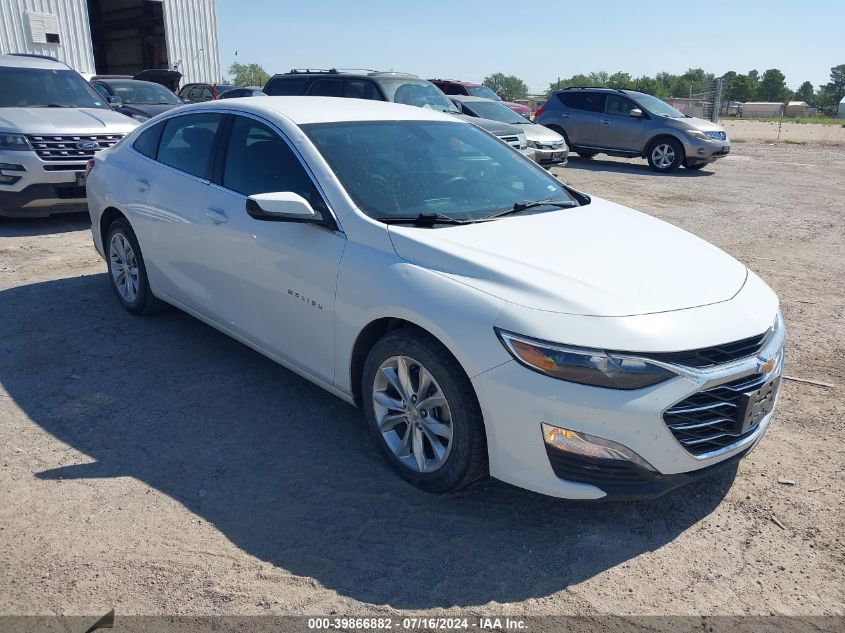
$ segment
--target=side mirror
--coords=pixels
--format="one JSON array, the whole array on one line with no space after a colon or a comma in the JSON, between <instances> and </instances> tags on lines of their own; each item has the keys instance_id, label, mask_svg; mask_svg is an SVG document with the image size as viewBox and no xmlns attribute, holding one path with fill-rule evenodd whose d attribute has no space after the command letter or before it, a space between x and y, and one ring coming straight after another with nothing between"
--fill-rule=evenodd
<instances>
[{"instance_id":1,"label":"side mirror","mask_svg":"<svg viewBox=\"0 0 845 633\"><path fill-rule=\"evenodd\" d=\"M313 223L320 222L321 218L303 197L293 192L275 192L271 193L254 194L246 199L246 211L249 216L257 220L268 221L286 222Z\"/></svg>"},{"instance_id":2,"label":"side mirror","mask_svg":"<svg viewBox=\"0 0 845 633\"><path fill-rule=\"evenodd\" d=\"M107 104L115 108L123 106L122 101L119 96L113 95L107 96Z\"/></svg>"},{"instance_id":3,"label":"side mirror","mask_svg":"<svg viewBox=\"0 0 845 633\"><path fill-rule=\"evenodd\" d=\"M630 117L641 118L643 117L643 111L639 108L634 108L629 111L629 115Z\"/></svg>"}]
</instances>

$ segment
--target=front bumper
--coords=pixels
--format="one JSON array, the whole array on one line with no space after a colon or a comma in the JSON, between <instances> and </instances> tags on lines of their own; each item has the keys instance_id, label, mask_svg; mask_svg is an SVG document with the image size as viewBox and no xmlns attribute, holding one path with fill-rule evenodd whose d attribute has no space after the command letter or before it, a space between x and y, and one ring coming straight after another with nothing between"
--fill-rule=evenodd
<instances>
[{"instance_id":1,"label":"front bumper","mask_svg":"<svg viewBox=\"0 0 845 633\"><path fill-rule=\"evenodd\" d=\"M565 166L568 162L568 148L560 149L551 149L535 148L534 150L536 154L535 161L541 164L550 164L560 166Z\"/></svg>"},{"instance_id":2,"label":"front bumper","mask_svg":"<svg viewBox=\"0 0 845 633\"><path fill-rule=\"evenodd\" d=\"M681 444L664 419L664 412L693 394L757 374L775 377L782 375L785 332L781 327L757 355L706 370L674 367L679 373L678 377L648 388L630 391L604 389L561 381L532 371L512 360L472 379L486 420L491 475L512 484L551 496L576 499L625 498L633 499L659 496L694 479L704 477L747 454L763 437L774 414L774 410L763 417L751 432L737 438L736 442L714 451L696 454ZM595 460L546 445L541 428L544 423L612 441L628 448L653 467L653 472L621 460ZM760 357L776 359L767 371L761 368Z\"/></svg>"},{"instance_id":3,"label":"front bumper","mask_svg":"<svg viewBox=\"0 0 845 633\"><path fill-rule=\"evenodd\" d=\"M731 150L731 145L730 141L727 137L723 140L715 139L704 140L684 135L684 144L686 161L696 163L703 162L707 163L712 162L729 154Z\"/></svg>"},{"instance_id":4,"label":"front bumper","mask_svg":"<svg viewBox=\"0 0 845 633\"><path fill-rule=\"evenodd\" d=\"M86 161L66 161L48 163L40 160L34 151L0 151L0 164L15 165L15 169L3 169L1 174L16 177L16 182L9 184L0 184L0 216L29 217L44 216L56 213L86 211L86 197L84 185L77 185L77 174L85 172Z\"/></svg>"}]
</instances>

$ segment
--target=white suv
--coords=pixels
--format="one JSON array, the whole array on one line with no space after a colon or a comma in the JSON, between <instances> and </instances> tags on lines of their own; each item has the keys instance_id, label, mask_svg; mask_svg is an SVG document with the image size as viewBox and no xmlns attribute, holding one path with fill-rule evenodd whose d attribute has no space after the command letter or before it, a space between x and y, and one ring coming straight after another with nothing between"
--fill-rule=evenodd
<instances>
[{"instance_id":1,"label":"white suv","mask_svg":"<svg viewBox=\"0 0 845 633\"><path fill-rule=\"evenodd\" d=\"M95 156L87 183L94 244L108 264L110 282L120 303L133 314L149 314L165 302L188 312L364 410L370 430L391 466L405 479L428 491L450 491L487 474L551 496L586 499L653 496L739 460L760 441L773 415L783 365L784 329L774 292L740 262L693 235L647 215L572 190L516 150L467 122L434 110L366 100L311 97L270 97L226 100L179 107L143 125L118 146Z\"/></svg>"},{"instance_id":2,"label":"white suv","mask_svg":"<svg viewBox=\"0 0 845 633\"><path fill-rule=\"evenodd\" d=\"M137 122L112 110L82 77L63 63L47 58L24 55L0 55L0 216L42 216L62 212L85 210L84 172L87 161L99 151L112 145L137 126Z\"/></svg>"}]
</instances>

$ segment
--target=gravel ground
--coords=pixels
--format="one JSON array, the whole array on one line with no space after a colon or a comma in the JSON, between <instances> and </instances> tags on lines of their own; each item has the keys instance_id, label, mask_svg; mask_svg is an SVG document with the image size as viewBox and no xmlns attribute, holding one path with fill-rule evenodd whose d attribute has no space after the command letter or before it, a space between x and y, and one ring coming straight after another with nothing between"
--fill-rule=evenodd
<instances>
[{"instance_id":1,"label":"gravel ground","mask_svg":"<svg viewBox=\"0 0 845 633\"><path fill-rule=\"evenodd\" d=\"M745 143L711 168L667 176L651 173L643 161L575 159L559 174L578 188L656 215L710 240L753 268L779 293L788 327L788 375L834 384L833 388L786 381L780 408L764 441L731 475L699 483L649 503L576 503L544 498L490 480L452 496L434 497L409 487L388 471L367 436L360 412L186 315L174 311L150 318L134 318L118 308L82 216L0 223L0 614L102 614L114 606L119 614L371 614L392 612L490 614L845 614L845 518L843 511L845 356L845 230L845 150L828 147Z\"/></svg>"}]
</instances>

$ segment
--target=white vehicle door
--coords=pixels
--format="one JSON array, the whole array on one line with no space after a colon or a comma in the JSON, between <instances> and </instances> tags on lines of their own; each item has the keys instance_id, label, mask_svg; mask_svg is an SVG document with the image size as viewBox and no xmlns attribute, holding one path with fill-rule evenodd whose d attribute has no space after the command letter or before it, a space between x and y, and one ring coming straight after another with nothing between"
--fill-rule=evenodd
<instances>
[{"instance_id":1,"label":"white vehicle door","mask_svg":"<svg viewBox=\"0 0 845 633\"><path fill-rule=\"evenodd\" d=\"M232 283L223 284L220 311L233 330L266 350L283 357L309 373L328 381L334 378L334 310L338 267L347 241L341 232L323 225L260 220L250 217L246 211L246 196L259 193L294 192L308 200L318 214L331 218L331 214L315 182L297 154L279 132L257 118L243 115L231 115L231 121L224 133L211 187L213 193L208 212L214 219L217 234L210 242L215 245L206 255L225 264Z\"/></svg>"},{"instance_id":2,"label":"white vehicle door","mask_svg":"<svg viewBox=\"0 0 845 633\"><path fill-rule=\"evenodd\" d=\"M213 226L205 214L210 193L211 156L217 133L222 129L223 113L196 113L170 118L142 134L132 148L139 153L128 167L122 185L131 221L138 237L152 285L159 291L212 318L217 301L215 289L218 279L206 265L206 234Z\"/></svg>"}]
</instances>

